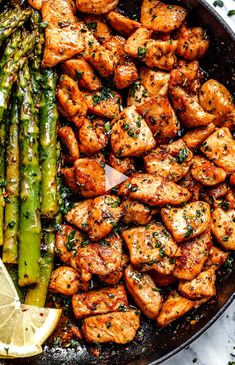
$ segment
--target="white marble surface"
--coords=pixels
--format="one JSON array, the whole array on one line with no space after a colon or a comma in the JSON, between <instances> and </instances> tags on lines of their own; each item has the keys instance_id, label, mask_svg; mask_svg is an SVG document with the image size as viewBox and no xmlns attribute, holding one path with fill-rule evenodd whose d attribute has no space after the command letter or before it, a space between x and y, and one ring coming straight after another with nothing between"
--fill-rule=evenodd
<instances>
[{"instance_id":1,"label":"white marble surface","mask_svg":"<svg viewBox=\"0 0 235 365\"><path fill-rule=\"evenodd\" d=\"M199 365L228 365L230 361L235 364L235 303L234 301L218 321L198 339L192 343L189 347L170 359L162 363L162 365L188 365L192 364ZM228 11L235 8L235 0L224 0L224 4L223 8L216 7L216 9L234 31L235 33L235 15L231 17L227 16ZM215 0L206 0L212 5Z\"/></svg>"}]
</instances>

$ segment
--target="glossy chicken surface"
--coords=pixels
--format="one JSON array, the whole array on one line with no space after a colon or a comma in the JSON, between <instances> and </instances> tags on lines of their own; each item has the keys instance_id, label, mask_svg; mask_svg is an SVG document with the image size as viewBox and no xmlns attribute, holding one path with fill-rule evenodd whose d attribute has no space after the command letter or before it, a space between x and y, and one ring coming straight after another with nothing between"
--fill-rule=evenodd
<instances>
[{"instance_id":1,"label":"glossy chicken surface","mask_svg":"<svg viewBox=\"0 0 235 365\"><path fill-rule=\"evenodd\" d=\"M204 29L190 22L187 9L156 0L143 0L139 19L129 19L118 7L119 0L77 0L75 5L69 0L29 0L30 5L42 10L43 21L47 22L43 68L58 65L57 105L60 115L58 133L62 148L60 175L65 186L62 223L56 233L55 251L57 260L50 282L50 291L55 295L70 296L73 312L86 342L126 344L134 339L144 316L154 321L157 327L164 327L216 296L216 278L218 271L229 263L231 251L235 250L235 105L229 88L203 72L202 58L206 58L210 40ZM107 187L107 182L112 181L117 172L120 179Z\"/></svg>"}]
</instances>

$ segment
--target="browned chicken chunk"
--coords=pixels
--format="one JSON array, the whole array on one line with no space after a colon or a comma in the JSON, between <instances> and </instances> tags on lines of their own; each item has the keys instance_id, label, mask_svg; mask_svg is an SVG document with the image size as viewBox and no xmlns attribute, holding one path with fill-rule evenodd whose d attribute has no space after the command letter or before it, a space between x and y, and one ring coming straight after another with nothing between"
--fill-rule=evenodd
<instances>
[{"instance_id":1,"label":"browned chicken chunk","mask_svg":"<svg viewBox=\"0 0 235 365\"><path fill-rule=\"evenodd\" d=\"M144 102L149 100L149 98L146 90L139 80L138 82L133 83L130 88L129 91L127 101L127 106L133 106L131 105L138 106L139 106L143 104Z\"/></svg>"},{"instance_id":2,"label":"browned chicken chunk","mask_svg":"<svg viewBox=\"0 0 235 365\"><path fill-rule=\"evenodd\" d=\"M77 82L80 87L87 89L91 91L96 91L101 89L102 85L100 80L95 74L92 68L86 60L82 58L78 58L80 59L71 59L66 61L62 63L62 70L64 74L66 74L72 78Z\"/></svg>"},{"instance_id":3,"label":"browned chicken chunk","mask_svg":"<svg viewBox=\"0 0 235 365\"><path fill-rule=\"evenodd\" d=\"M145 264L141 265L141 271L150 271L151 269L151 274L154 270L155 271L163 275L171 275L173 272L175 265L175 260L173 257L169 257L165 255L164 256L164 251L161 251L161 259L149 264ZM178 250L176 254L177 256L178 254Z\"/></svg>"},{"instance_id":4,"label":"browned chicken chunk","mask_svg":"<svg viewBox=\"0 0 235 365\"><path fill-rule=\"evenodd\" d=\"M107 285L115 285L119 283L123 276L124 269L128 264L129 262L129 258L127 254L122 253L121 264L120 268L113 272L107 275L99 275L99 279Z\"/></svg>"},{"instance_id":5,"label":"browned chicken chunk","mask_svg":"<svg viewBox=\"0 0 235 365\"><path fill-rule=\"evenodd\" d=\"M178 44L176 52L179 56L184 58L188 60L196 60L204 56L207 51L209 47L209 41L208 37L206 33L201 27L187 28L185 24L180 28L178 35L177 40L178 38Z\"/></svg>"},{"instance_id":6,"label":"browned chicken chunk","mask_svg":"<svg viewBox=\"0 0 235 365\"><path fill-rule=\"evenodd\" d=\"M63 126L65 127L61 127L58 131L58 134L61 138L63 142L66 146L68 149L69 153L72 158L73 161L77 161L75 160L78 159L80 155L79 150L78 143L74 133L71 127L67 126Z\"/></svg>"},{"instance_id":7,"label":"browned chicken chunk","mask_svg":"<svg viewBox=\"0 0 235 365\"><path fill-rule=\"evenodd\" d=\"M188 189L191 194L191 201L197 201L200 199L200 195L202 187L202 184L198 182L192 178L191 172L190 172L181 180L180 185ZM203 198L202 200L204 200Z\"/></svg>"},{"instance_id":8,"label":"browned chicken chunk","mask_svg":"<svg viewBox=\"0 0 235 365\"><path fill-rule=\"evenodd\" d=\"M83 231L88 232L89 229L88 224L89 211L90 211L93 200L91 199L86 199L86 200L76 203L75 204L73 208L65 215L66 220L70 223L74 225L78 228Z\"/></svg>"},{"instance_id":9,"label":"browned chicken chunk","mask_svg":"<svg viewBox=\"0 0 235 365\"><path fill-rule=\"evenodd\" d=\"M84 93L84 95L86 102L88 106L88 111L93 114L103 117L110 118L110 119L114 118L118 115L120 111L120 107L122 100L120 94L112 90L107 88L103 88L101 91L86 93Z\"/></svg>"},{"instance_id":10,"label":"browned chicken chunk","mask_svg":"<svg viewBox=\"0 0 235 365\"><path fill-rule=\"evenodd\" d=\"M160 1L156 0L144 0L142 4L141 11L141 22L146 28L151 29L155 32L169 33L174 30L179 28L185 19L187 12L183 7L175 5L167 5Z\"/></svg>"},{"instance_id":11,"label":"browned chicken chunk","mask_svg":"<svg viewBox=\"0 0 235 365\"><path fill-rule=\"evenodd\" d=\"M112 153L110 153L109 158L109 163L112 168L120 172L120 173L129 175L135 171L134 161L133 158L122 158L122 159L117 157Z\"/></svg>"},{"instance_id":12,"label":"browned chicken chunk","mask_svg":"<svg viewBox=\"0 0 235 365\"><path fill-rule=\"evenodd\" d=\"M70 266L71 258L76 255L77 251L80 246L83 239L81 233L69 225L63 224L64 225L61 225L59 232L58 230L56 234L55 251L56 253L59 257L62 262Z\"/></svg>"},{"instance_id":13,"label":"browned chicken chunk","mask_svg":"<svg viewBox=\"0 0 235 365\"><path fill-rule=\"evenodd\" d=\"M28 4L36 10L41 10L42 5L42 1L44 0L28 0Z\"/></svg>"},{"instance_id":14,"label":"browned chicken chunk","mask_svg":"<svg viewBox=\"0 0 235 365\"><path fill-rule=\"evenodd\" d=\"M91 15L89 16L82 17L85 22L88 28L93 34L98 41L102 44L106 41L110 39L112 35L111 29L108 26L102 19L96 16Z\"/></svg>"},{"instance_id":15,"label":"browned chicken chunk","mask_svg":"<svg viewBox=\"0 0 235 365\"><path fill-rule=\"evenodd\" d=\"M223 168L226 172L231 173L235 170L235 166L234 162L235 158L235 142L233 138L231 133L228 128L222 128L217 130L208 137L204 142L201 147L201 151L211 160L218 166Z\"/></svg>"},{"instance_id":16,"label":"browned chicken chunk","mask_svg":"<svg viewBox=\"0 0 235 365\"><path fill-rule=\"evenodd\" d=\"M189 238L197 237L208 229L211 222L210 209L210 205L202 201L196 201L185 205L181 208L162 208L161 213L162 218L167 227L170 231L177 242L183 241Z\"/></svg>"},{"instance_id":17,"label":"browned chicken chunk","mask_svg":"<svg viewBox=\"0 0 235 365\"><path fill-rule=\"evenodd\" d=\"M187 189L180 186L171 181L169 181L161 176L148 174L136 173L129 179L123 183L118 193L123 196L127 196L131 199L141 201L151 206L158 206L170 204L173 205L178 205L187 202L190 198L191 195Z\"/></svg>"},{"instance_id":18,"label":"browned chicken chunk","mask_svg":"<svg viewBox=\"0 0 235 365\"><path fill-rule=\"evenodd\" d=\"M218 167L217 167L211 162L205 158L201 156L195 156L193 160L192 168L191 169L191 173L194 179L200 182L204 185L209 186L213 186L222 182L226 179L226 173L222 168Z\"/></svg>"},{"instance_id":19,"label":"browned chicken chunk","mask_svg":"<svg viewBox=\"0 0 235 365\"><path fill-rule=\"evenodd\" d=\"M146 55L146 44L149 39L150 39L152 32L146 29L147 28L139 27L127 40L124 49L126 53L132 57L137 58L141 58Z\"/></svg>"},{"instance_id":20,"label":"browned chicken chunk","mask_svg":"<svg viewBox=\"0 0 235 365\"><path fill-rule=\"evenodd\" d=\"M120 157L135 156L139 156L145 152L151 150L156 144L150 129L143 118L137 112L135 107L131 106L123 110L113 122L114 124L112 128L111 141L111 145L112 149L116 156Z\"/></svg>"},{"instance_id":21,"label":"browned chicken chunk","mask_svg":"<svg viewBox=\"0 0 235 365\"><path fill-rule=\"evenodd\" d=\"M113 342L119 344L125 344L133 340L140 325L140 312L136 310L129 310L126 312L115 312L91 317L85 319L83 325L82 329L86 339L89 342L102 343L109 342Z\"/></svg>"},{"instance_id":22,"label":"browned chicken chunk","mask_svg":"<svg viewBox=\"0 0 235 365\"><path fill-rule=\"evenodd\" d=\"M105 130L105 123L102 119L96 118L91 121L91 120L87 118L83 118L83 123L79 129L78 133L79 143L79 148L82 154L91 155L95 154L99 152L104 148L105 148L108 142L108 135Z\"/></svg>"},{"instance_id":23,"label":"browned chicken chunk","mask_svg":"<svg viewBox=\"0 0 235 365\"><path fill-rule=\"evenodd\" d=\"M161 295L159 291L156 287L154 282L150 275L146 273L142 273L135 269L130 264L125 270L125 282L128 290L134 299L137 305L146 316L151 319L155 319L157 316L161 307L162 301Z\"/></svg>"},{"instance_id":24,"label":"browned chicken chunk","mask_svg":"<svg viewBox=\"0 0 235 365\"><path fill-rule=\"evenodd\" d=\"M193 300L198 299L205 297L211 297L215 295L216 293L215 282L216 278L215 271L212 267L206 271L204 271L200 273L191 281L180 281L179 284L178 290L186 297Z\"/></svg>"},{"instance_id":25,"label":"browned chicken chunk","mask_svg":"<svg viewBox=\"0 0 235 365\"><path fill-rule=\"evenodd\" d=\"M197 149L205 140L206 139L213 133L215 129L215 124L213 123L211 123L206 126L193 129L190 130L186 132L186 134L182 137L188 148L193 149Z\"/></svg>"},{"instance_id":26,"label":"browned chicken chunk","mask_svg":"<svg viewBox=\"0 0 235 365\"><path fill-rule=\"evenodd\" d=\"M169 73L162 71L156 71L151 69L147 67L142 67L140 70L140 74L141 82L143 86L146 90L150 98L157 96L155 95L162 96L166 96L168 91L168 85L170 78L170 73Z\"/></svg>"},{"instance_id":27,"label":"browned chicken chunk","mask_svg":"<svg viewBox=\"0 0 235 365\"><path fill-rule=\"evenodd\" d=\"M210 236L207 232L205 234L181 244L180 249L181 247L181 256L176 258L175 269L174 267L173 275L179 279L187 280L191 280L202 271L203 266L207 259L208 255L208 251L207 246L210 242Z\"/></svg>"},{"instance_id":28,"label":"browned chicken chunk","mask_svg":"<svg viewBox=\"0 0 235 365\"><path fill-rule=\"evenodd\" d=\"M206 270L210 268L217 270L225 263L228 257L228 253L221 250L215 246L212 246L209 251L208 258L205 263L204 265L204 269Z\"/></svg>"},{"instance_id":29,"label":"browned chicken chunk","mask_svg":"<svg viewBox=\"0 0 235 365\"><path fill-rule=\"evenodd\" d=\"M75 171L76 181L80 189L82 196L86 198L94 197L105 194L105 174L104 163L97 159L82 158L77 160L76 160L74 165Z\"/></svg>"},{"instance_id":30,"label":"browned chicken chunk","mask_svg":"<svg viewBox=\"0 0 235 365\"><path fill-rule=\"evenodd\" d=\"M160 313L157 318L157 325L161 327L164 327L176 320L194 308L194 302L181 296L177 293L176 292L172 292L164 303L163 304Z\"/></svg>"},{"instance_id":31,"label":"browned chicken chunk","mask_svg":"<svg viewBox=\"0 0 235 365\"><path fill-rule=\"evenodd\" d=\"M61 173L64 177L66 186L67 186L72 190L75 192L77 192L79 191L79 187L76 181L75 172L74 166L70 168L65 168L61 169Z\"/></svg>"},{"instance_id":32,"label":"browned chicken chunk","mask_svg":"<svg viewBox=\"0 0 235 365\"><path fill-rule=\"evenodd\" d=\"M71 296L78 292L78 290L88 290L88 287L86 283L84 284L81 280L77 271L70 267L64 266L60 266L52 273L51 280L49 286L49 290L53 293L57 293L62 294L67 296Z\"/></svg>"},{"instance_id":33,"label":"browned chicken chunk","mask_svg":"<svg viewBox=\"0 0 235 365\"><path fill-rule=\"evenodd\" d=\"M74 16L68 1L64 0L48 0L42 2L42 9L41 7L43 21L48 23L45 32L45 49L42 63L44 67L52 67L56 65L60 62L70 58L77 54L81 53L84 49L84 44L82 34L80 30L79 24Z\"/></svg>"},{"instance_id":34,"label":"browned chicken chunk","mask_svg":"<svg viewBox=\"0 0 235 365\"><path fill-rule=\"evenodd\" d=\"M123 220L126 223L135 223L141 225L145 225L149 223L152 218L152 212L150 208L146 205L139 202L130 199L126 199L122 204L123 212L124 213Z\"/></svg>"},{"instance_id":35,"label":"browned chicken chunk","mask_svg":"<svg viewBox=\"0 0 235 365\"><path fill-rule=\"evenodd\" d=\"M147 65L151 68L159 68L165 70L172 70L174 67L176 63L176 57L175 53L177 46L177 41L170 40L165 41L159 40L149 40L146 44L145 50L145 54L143 57L143 59ZM143 50L142 53L144 52Z\"/></svg>"},{"instance_id":36,"label":"browned chicken chunk","mask_svg":"<svg viewBox=\"0 0 235 365\"><path fill-rule=\"evenodd\" d=\"M125 289L123 285L118 286L113 288L105 288L98 290L93 290L86 293L78 294L74 295L72 299L72 305L74 314L77 319L83 318L89 316L117 311L123 307L128 307L128 302Z\"/></svg>"},{"instance_id":37,"label":"browned chicken chunk","mask_svg":"<svg viewBox=\"0 0 235 365\"><path fill-rule=\"evenodd\" d=\"M141 27L141 24L138 22L128 18L121 14L115 11L111 11L107 16L107 18L109 22L113 29L125 36L129 37L137 28Z\"/></svg>"},{"instance_id":38,"label":"browned chicken chunk","mask_svg":"<svg viewBox=\"0 0 235 365\"><path fill-rule=\"evenodd\" d=\"M128 87L138 80L138 72L136 67L134 63L129 61L130 62L127 62L122 65L118 65L115 70L114 77L114 81L116 85L117 89L123 89Z\"/></svg>"},{"instance_id":39,"label":"browned chicken chunk","mask_svg":"<svg viewBox=\"0 0 235 365\"><path fill-rule=\"evenodd\" d=\"M213 211L212 216L211 230L217 241L226 249L231 250L235 250L235 210L224 211L223 209L219 208Z\"/></svg>"},{"instance_id":40,"label":"browned chicken chunk","mask_svg":"<svg viewBox=\"0 0 235 365\"><path fill-rule=\"evenodd\" d=\"M100 15L98 14L105 14L109 12L114 9L117 5L119 0L76 0L76 4L78 11L84 12L84 13Z\"/></svg>"}]
</instances>

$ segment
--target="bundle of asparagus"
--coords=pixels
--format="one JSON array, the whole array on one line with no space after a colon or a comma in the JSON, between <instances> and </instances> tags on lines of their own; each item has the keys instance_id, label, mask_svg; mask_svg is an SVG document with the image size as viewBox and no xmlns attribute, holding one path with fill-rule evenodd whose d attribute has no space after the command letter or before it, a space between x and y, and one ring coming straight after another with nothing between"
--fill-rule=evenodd
<instances>
[{"instance_id":1,"label":"bundle of asparagus","mask_svg":"<svg viewBox=\"0 0 235 365\"><path fill-rule=\"evenodd\" d=\"M0 45L4 45L4 50L0 60L0 200L0 245L3 245L3 262L10 264L18 264L18 282L21 287L31 285L27 292L25 302L44 307L47 294L47 289L53 265L55 239L54 226L55 222L59 223L60 218L57 212L57 148L56 133L58 116L56 105L56 72L52 70L41 71L41 58L44 39L43 30L40 25L41 19L39 13L29 8L23 10L18 6L0 14ZM41 256L41 240L45 242L47 249ZM44 232L43 226L47 227Z\"/></svg>"}]
</instances>

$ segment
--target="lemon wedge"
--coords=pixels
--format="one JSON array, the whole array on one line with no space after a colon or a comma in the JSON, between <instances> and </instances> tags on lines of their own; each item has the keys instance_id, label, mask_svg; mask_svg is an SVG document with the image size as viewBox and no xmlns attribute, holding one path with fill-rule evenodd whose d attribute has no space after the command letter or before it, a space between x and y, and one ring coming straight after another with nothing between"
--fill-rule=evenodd
<instances>
[{"instance_id":1,"label":"lemon wedge","mask_svg":"<svg viewBox=\"0 0 235 365\"><path fill-rule=\"evenodd\" d=\"M21 304L13 282L6 268L1 259L0 260L0 358L23 357L27 357L34 356L42 352L41 344L49 337L56 327L60 318L62 311L61 309L45 308L41 308L29 305Z\"/></svg>"}]
</instances>

